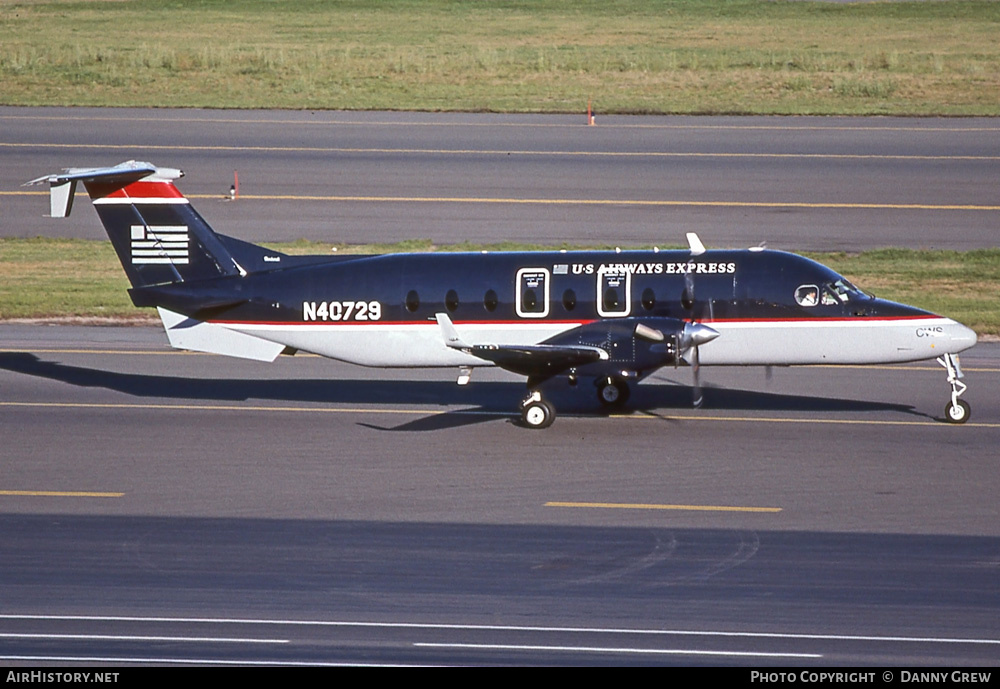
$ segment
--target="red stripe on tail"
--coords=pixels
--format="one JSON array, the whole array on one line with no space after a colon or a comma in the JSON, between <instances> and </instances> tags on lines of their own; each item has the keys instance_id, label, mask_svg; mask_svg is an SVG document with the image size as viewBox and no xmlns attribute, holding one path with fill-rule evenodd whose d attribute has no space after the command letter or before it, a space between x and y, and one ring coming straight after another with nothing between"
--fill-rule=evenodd
<instances>
[{"instance_id":1,"label":"red stripe on tail","mask_svg":"<svg viewBox=\"0 0 1000 689\"><path fill-rule=\"evenodd\" d=\"M104 198L180 199L184 197L172 182L166 181L161 182L155 181L137 181L122 187L116 185L102 184L93 182L86 184L88 192L93 200Z\"/></svg>"}]
</instances>

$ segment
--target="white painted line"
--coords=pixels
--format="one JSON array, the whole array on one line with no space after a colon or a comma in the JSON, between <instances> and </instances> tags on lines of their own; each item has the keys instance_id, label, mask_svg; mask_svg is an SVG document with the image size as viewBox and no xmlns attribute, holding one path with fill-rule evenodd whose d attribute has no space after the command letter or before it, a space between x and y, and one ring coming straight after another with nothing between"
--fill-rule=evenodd
<instances>
[{"instance_id":1,"label":"white painted line","mask_svg":"<svg viewBox=\"0 0 1000 689\"><path fill-rule=\"evenodd\" d=\"M0 638L19 639L55 639L78 640L98 640L154 642L230 643L285 644L290 642L286 639L229 638L225 637L199 637L165 636L117 635L91 634L55 634L33 633L0 633Z\"/></svg>"},{"instance_id":2,"label":"white painted line","mask_svg":"<svg viewBox=\"0 0 1000 689\"><path fill-rule=\"evenodd\" d=\"M653 649L602 647L590 647L526 645L426 643L415 643L414 646L423 647L464 649L564 652L639 654L684 655L743 657L796 658L822 658L822 654L784 653L696 650L692 649Z\"/></svg>"},{"instance_id":3,"label":"white painted line","mask_svg":"<svg viewBox=\"0 0 1000 689\"><path fill-rule=\"evenodd\" d=\"M298 667L428 667L428 665L380 663L362 663L340 662L265 660L232 660L197 658L124 657L100 656L0 656L0 661L29 662L48 662L83 663L87 662L120 664L127 663L206 665L231 666L275 666Z\"/></svg>"}]
</instances>

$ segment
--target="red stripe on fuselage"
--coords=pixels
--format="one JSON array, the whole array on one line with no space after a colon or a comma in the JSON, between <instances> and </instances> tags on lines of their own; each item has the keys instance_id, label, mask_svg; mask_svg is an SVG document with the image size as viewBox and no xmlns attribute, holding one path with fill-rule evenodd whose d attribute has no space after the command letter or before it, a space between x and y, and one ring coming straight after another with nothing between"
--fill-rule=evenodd
<instances>
[{"instance_id":1,"label":"red stripe on fuselage","mask_svg":"<svg viewBox=\"0 0 1000 689\"><path fill-rule=\"evenodd\" d=\"M715 323L723 324L738 323L835 323L839 322L848 323L881 321L902 321L926 319L937 319L943 317L935 314L915 314L913 315L889 316L824 317L790 318L740 318L693 321L708 325Z\"/></svg>"},{"instance_id":2,"label":"red stripe on fuselage","mask_svg":"<svg viewBox=\"0 0 1000 689\"><path fill-rule=\"evenodd\" d=\"M836 317L784 318L769 319L765 318L720 319L696 321L687 320L684 322L698 322L706 325L719 324L766 323L780 324L785 323L835 324L840 323L914 321L912 320L939 319L944 317L934 314L925 315ZM386 319L363 321L350 320L332 321L273 321L217 320L208 321L218 325L269 325L273 326L322 325L383 325L388 324L405 326L422 325L435 326L436 322L427 320L415 321L395 321ZM455 321L453 325L462 326L516 325L535 324L560 325L586 325L603 320L613 322L618 319L609 318L605 319L569 320L534 319Z\"/></svg>"},{"instance_id":3,"label":"red stripe on fuselage","mask_svg":"<svg viewBox=\"0 0 1000 689\"><path fill-rule=\"evenodd\" d=\"M257 321L235 320L213 320L207 322L219 325L356 325L372 325L385 324L409 326L418 325L424 325L437 327L437 323L432 320L408 321L395 321L386 319L362 321L352 320L330 321L317 320L313 321ZM553 325L584 325L596 322L596 319L590 320L572 320L520 319L513 320L456 321L455 325L469 326L538 324Z\"/></svg>"}]
</instances>

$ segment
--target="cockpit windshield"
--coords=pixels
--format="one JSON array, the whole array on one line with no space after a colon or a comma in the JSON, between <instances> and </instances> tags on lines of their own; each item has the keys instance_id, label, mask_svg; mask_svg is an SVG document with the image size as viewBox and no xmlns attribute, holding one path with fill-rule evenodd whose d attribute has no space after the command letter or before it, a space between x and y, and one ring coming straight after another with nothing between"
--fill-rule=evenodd
<instances>
[{"instance_id":1,"label":"cockpit windshield","mask_svg":"<svg viewBox=\"0 0 1000 689\"><path fill-rule=\"evenodd\" d=\"M829 306L863 298L873 298L872 296L864 292L855 286L845 278L840 278L836 280L827 282L819 286L815 284L805 284L798 287L795 292L795 300L800 306L810 307L818 305Z\"/></svg>"},{"instance_id":2,"label":"cockpit windshield","mask_svg":"<svg viewBox=\"0 0 1000 689\"><path fill-rule=\"evenodd\" d=\"M824 288L834 295L842 302L846 302L850 299L859 299L863 297L871 299L873 295L868 294L858 288L845 278L842 277L835 281L824 285Z\"/></svg>"}]
</instances>

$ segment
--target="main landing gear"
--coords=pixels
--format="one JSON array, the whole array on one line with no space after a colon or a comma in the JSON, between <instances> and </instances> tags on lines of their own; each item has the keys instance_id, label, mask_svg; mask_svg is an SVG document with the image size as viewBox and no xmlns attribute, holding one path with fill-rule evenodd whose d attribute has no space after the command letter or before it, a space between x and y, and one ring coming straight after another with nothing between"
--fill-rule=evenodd
<instances>
[{"instance_id":1,"label":"main landing gear","mask_svg":"<svg viewBox=\"0 0 1000 689\"><path fill-rule=\"evenodd\" d=\"M937 359L938 363L946 368L948 376L947 381L951 387L951 399L945 408L945 420L950 423L959 424L965 423L969 419L971 412L971 408L969 404L958 398L967 390L967 385L960 381L963 376L957 356L949 353Z\"/></svg>"},{"instance_id":2,"label":"main landing gear","mask_svg":"<svg viewBox=\"0 0 1000 689\"><path fill-rule=\"evenodd\" d=\"M543 429L552 425L556 414L554 406L549 402L543 399L540 392L535 389L522 404L521 418L524 426L534 429Z\"/></svg>"},{"instance_id":3,"label":"main landing gear","mask_svg":"<svg viewBox=\"0 0 1000 689\"><path fill-rule=\"evenodd\" d=\"M610 377L599 378L595 383L597 387L597 396L601 404L609 408L619 408L625 405L630 395L630 389L627 383L623 379Z\"/></svg>"},{"instance_id":4,"label":"main landing gear","mask_svg":"<svg viewBox=\"0 0 1000 689\"><path fill-rule=\"evenodd\" d=\"M552 403L542 398L541 392L535 388L521 404L521 421L525 427L535 429L543 429L552 425L556 415L556 411ZM626 381L617 377L606 376L595 381L598 400L606 407L610 409L616 409L625 405L630 395L630 388Z\"/></svg>"}]
</instances>

